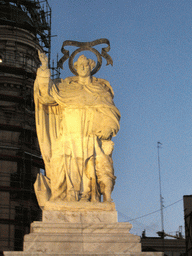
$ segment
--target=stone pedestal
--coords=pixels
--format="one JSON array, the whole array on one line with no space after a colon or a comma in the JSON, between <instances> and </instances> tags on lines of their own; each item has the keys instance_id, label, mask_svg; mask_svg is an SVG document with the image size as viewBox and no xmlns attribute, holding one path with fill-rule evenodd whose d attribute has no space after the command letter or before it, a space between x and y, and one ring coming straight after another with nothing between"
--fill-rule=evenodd
<instances>
[{"instance_id":1,"label":"stone pedestal","mask_svg":"<svg viewBox=\"0 0 192 256\"><path fill-rule=\"evenodd\" d=\"M74 203L67 203L67 205L57 206L46 206L43 212L43 222L33 222L31 225L31 232L24 237L24 252L4 252L4 256L43 256L48 255L55 256L78 255L76 256L101 255L119 255L142 256L162 256L162 253L145 252L141 253L140 237L129 233L132 226L130 223L117 223L117 214L114 203L106 204L99 203L99 204L85 203L83 207L76 203L77 207L68 209ZM87 204L90 206L87 208Z\"/></svg>"}]
</instances>

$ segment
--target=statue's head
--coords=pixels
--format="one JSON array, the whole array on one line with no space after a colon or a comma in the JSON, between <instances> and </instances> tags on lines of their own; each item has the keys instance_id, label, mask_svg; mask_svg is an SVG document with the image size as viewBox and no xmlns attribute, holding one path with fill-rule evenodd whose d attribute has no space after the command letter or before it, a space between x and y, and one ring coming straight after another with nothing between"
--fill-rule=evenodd
<instances>
[{"instance_id":1,"label":"statue's head","mask_svg":"<svg viewBox=\"0 0 192 256\"><path fill-rule=\"evenodd\" d=\"M94 60L86 58L84 55L81 55L75 63L74 62L74 67L77 71L78 75L82 77L86 77L90 76L91 72L95 66L96 64Z\"/></svg>"}]
</instances>

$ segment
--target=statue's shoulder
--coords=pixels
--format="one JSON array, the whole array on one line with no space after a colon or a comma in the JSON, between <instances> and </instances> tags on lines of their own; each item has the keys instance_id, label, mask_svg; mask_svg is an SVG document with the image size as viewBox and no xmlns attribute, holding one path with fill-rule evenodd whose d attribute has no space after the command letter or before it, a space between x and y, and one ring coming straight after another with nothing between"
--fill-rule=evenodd
<instances>
[{"instance_id":1,"label":"statue's shoulder","mask_svg":"<svg viewBox=\"0 0 192 256\"><path fill-rule=\"evenodd\" d=\"M71 79L69 79L73 77L68 77L64 79L60 78L57 78L52 80L54 84L58 84L57 85L61 83L69 83Z\"/></svg>"},{"instance_id":2,"label":"statue's shoulder","mask_svg":"<svg viewBox=\"0 0 192 256\"><path fill-rule=\"evenodd\" d=\"M114 96L114 92L109 82L110 81L108 81L104 79L93 77L92 78L93 83L97 83L101 85L100 86L104 87L102 88L110 92L113 98Z\"/></svg>"},{"instance_id":3,"label":"statue's shoulder","mask_svg":"<svg viewBox=\"0 0 192 256\"><path fill-rule=\"evenodd\" d=\"M53 82L53 84L57 84L61 83L62 78L61 80L61 78L57 78L52 80Z\"/></svg>"},{"instance_id":4,"label":"statue's shoulder","mask_svg":"<svg viewBox=\"0 0 192 256\"><path fill-rule=\"evenodd\" d=\"M75 76L71 77L68 77L64 79L61 78L55 79L53 81L54 84L58 86L56 87L60 87L61 86L62 88L67 86L70 85L70 84L78 81L78 78Z\"/></svg>"},{"instance_id":5,"label":"statue's shoulder","mask_svg":"<svg viewBox=\"0 0 192 256\"><path fill-rule=\"evenodd\" d=\"M64 83L69 84L75 82L79 81L78 80L78 77L76 76L71 76L73 77L68 77L64 79L61 79L61 82Z\"/></svg>"}]
</instances>

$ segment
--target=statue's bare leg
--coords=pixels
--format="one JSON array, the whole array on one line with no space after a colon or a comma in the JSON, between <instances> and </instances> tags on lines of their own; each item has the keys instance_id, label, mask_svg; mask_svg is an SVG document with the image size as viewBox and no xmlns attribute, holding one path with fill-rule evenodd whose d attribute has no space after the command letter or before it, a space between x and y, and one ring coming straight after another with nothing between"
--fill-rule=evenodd
<instances>
[{"instance_id":1,"label":"statue's bare leg","mask_svg":"<svg viewBox=\"0 0 192 256\"><path fill-rule=\"evenodd\" d=\"M104 191L103 194L103 202L112 202L113 201L111 197L112 189L113 185L111 180L108 180L105 185Z\"/></svg>"},{"instance_id":2,"label":"statue's bare leg","mask_svg":"<svg viewBox=\"0 0 192 256\"><path fill-rule=\"evenodd\" d=\"M83 176L83 177L81 185L81 197L80 201L83 201L88 202L90 199L90 180L86 175L84 171Z\"/></svg>"}]
</instances>

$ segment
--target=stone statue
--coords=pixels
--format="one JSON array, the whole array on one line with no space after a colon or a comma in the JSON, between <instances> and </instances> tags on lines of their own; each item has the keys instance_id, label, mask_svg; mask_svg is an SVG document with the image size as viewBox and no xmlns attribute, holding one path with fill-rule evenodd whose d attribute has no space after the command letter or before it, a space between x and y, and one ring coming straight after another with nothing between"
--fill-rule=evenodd
<instances>
[{"instance_id":1,"label":"stone statue","mask_svg":"<svg viewBox=\"0 0 192 256\"><path fill-rule=\"evenodd\" d=\"M50 80L50 71L48 68L48 57L43 53L39 51L39 58L42 64L37 71L37 75L34 86L35 109L36 115L36 127L40 148L45 165L46 176L39 175L35 185L36 193L40 205L42 206L47 200L54 203L66 201L95 202L101 202L101 195L103 195L103 202L112 202L111 193L113 189L116 177L114 175L112 153L114 144L111 138L117 134L119 127L120 114L113 101L113 90L108 81L98 78L92 77L91 72L95 66L95 61L88 59L82 54L73 65L79 75L62 79ZM40 193L44 186L47 195L42 199Z\"/></svg>"}]
</instances>

